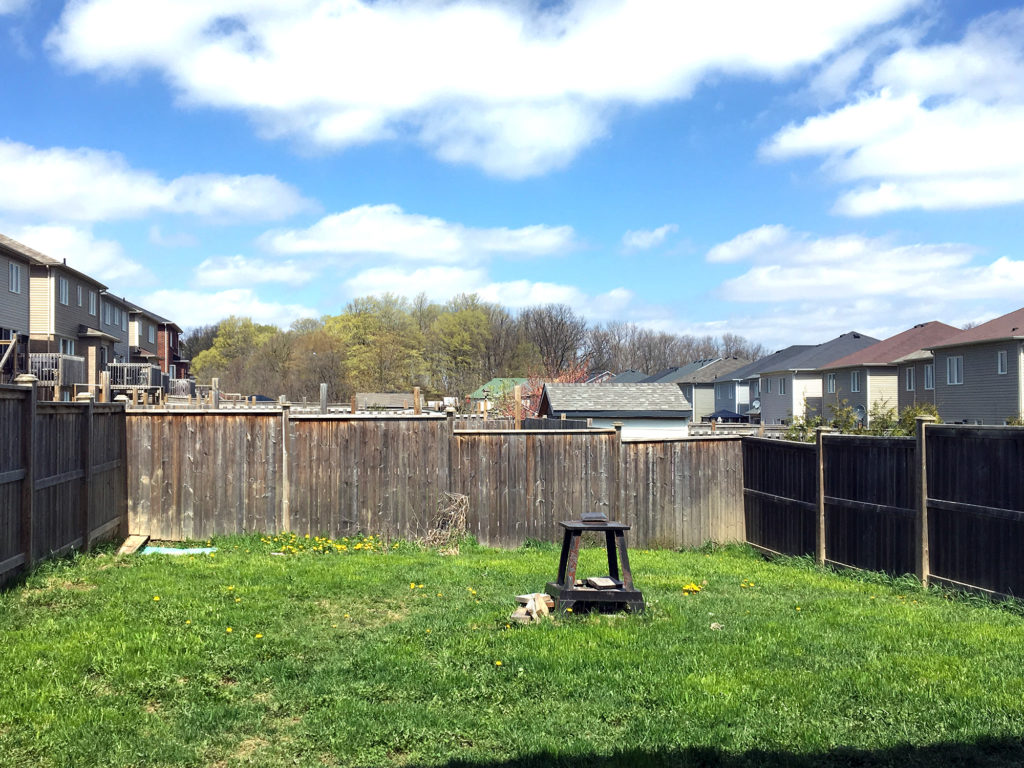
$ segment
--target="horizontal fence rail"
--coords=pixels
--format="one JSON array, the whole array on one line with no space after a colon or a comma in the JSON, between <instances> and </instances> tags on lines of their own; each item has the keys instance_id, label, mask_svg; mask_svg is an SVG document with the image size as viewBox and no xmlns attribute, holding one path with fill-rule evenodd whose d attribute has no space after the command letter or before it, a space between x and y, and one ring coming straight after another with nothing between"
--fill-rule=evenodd
<instances>
[{"instance_id":1,"label":"horizontal fence rail","mask_svg":"<svg viewBox=\"0 0 1024 768\"><path fill-rule=\"evenodd\" d=\"M790 555L815 555L819 562L896 574L915 573L925 583L934 582L1002 596L1024 597L1024 500L1021 469L1024 465L1024 427L972 427L921 422L916 439L820 434L815 445L743 437L744 493L747 541L762 550Z\"/></svg>"}]
</instances>

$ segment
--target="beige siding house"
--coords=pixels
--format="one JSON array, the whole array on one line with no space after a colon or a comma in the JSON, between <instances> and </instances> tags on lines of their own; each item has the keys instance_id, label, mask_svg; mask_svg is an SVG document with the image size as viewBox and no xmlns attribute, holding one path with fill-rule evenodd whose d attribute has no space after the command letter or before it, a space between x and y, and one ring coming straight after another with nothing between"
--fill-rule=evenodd
<instances>
[{"instance_id":1,"label":"beige siding house","mask_svg":"<svg viewBox=\"0 0 1024 768\"><path fill-rule=\"evenodd\" d=\"M996 425L1006 424L1007 420L1024 417L1024 307L958 334L943 344L933 347L935 370L935 402L941 417L945 422Z\"/></svg>"},{"instance_id":2,"label":"beige siding house","mask_svg":"<svg viewBox=\"0 0 1024 768\"><path fill-rule=\"evenodd\" d=\"M958 329L940 322L933 321L920 324L887 339L854 352L820 369L823 414L827 419L840 407L849 406L864 424L869 424L872 409L901 409L900 398L901 381L898 360L959 333ZM916 387L916 374L904 374L913 380Z\"/></svg>"},{"instance_id":3,"label":"beige siding house","mask_svg":"<svg viewBox=\"0 0 1024 768\"><path fill-rule=\"evenodd\" d=\"M27 372L28 367L27 348L30 321L29 280L32 259L21 244L0 235L0 280L6 281L0 288L0 382L11 383L18 374Z\"/></svg>"}]
</instances>

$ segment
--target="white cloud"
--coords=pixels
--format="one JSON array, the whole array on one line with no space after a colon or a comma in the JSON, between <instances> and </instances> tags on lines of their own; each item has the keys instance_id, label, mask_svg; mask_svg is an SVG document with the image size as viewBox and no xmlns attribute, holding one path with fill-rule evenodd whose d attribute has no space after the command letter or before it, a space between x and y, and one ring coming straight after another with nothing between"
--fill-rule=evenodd
<instances>
[{"instance_id":1,"label":"white cloud","mask_svg":"<svg viewBox=\"0 0 1024 768\"><path fill-rule=\"evenodd\" d=\"M379 254L406 260L442 262L448 264L472 261L494 255L534 256L555 254L573 247L574 230L567 226L553 227L534 225L517 229L501 228L473 228L431 217L406 213L398 205L373 205L365 205L325 217L307 229L271 232L265 234L260 241L270 250L284 254L321 253L336 254Z\"/></svg>"},{"instance_id":2,"label":"white cloud","mask_svg":"<svg viewBox=\"0 0 1024 768\"><path fill-rule=\"evenodd\" d=\"M264 301L247 287L208 293L185 290L160 290L143 297L139 303L152 311L165 316L175 318L180 325L191 327L215 323L230 315L249 317L260 323L288 327L296 318L317 317L320 313L311 308L295 304L286 304Z\"/></svg>"},{"instance_id":3,"label":"white cloud","mask_svg":"<svg viewBox=\"0 0 1024 768\"><path fill-rule=\"evenodd\" d=\"M283 262L272 262L256 259L249 259L241 255L228 257L216 257L204 259L195 270L195 284L204 287L226 287L257 283L270 283L297 286L310 282L316 275L308 265L299 264L290 260Z\"/></svg>"},{"instance_id":4,"label":"white cloud","mask_svg":"<svg viewBox=\"0 0 1024 768\"><path fill-rule=\"evenodd\" d=\"M88 148L69 149L60 147L40 149L22 143L0 140L0 210L24 215L74 221L103 221L139 217L156 212L196 215L216 219L281 220L309 206L295 188L271 176L255 175L192 174L166 180L151 172L132 168L120 154Z\"/></svg>"},{"instance_id":5,"label":"white cloud","mask_svg":"<svg viewBox=\"0 0 1024 768\"><path fill-rule=\"evenodd\" d=\"M89 229L57 224L46 224L6 228L11 237L52 258L59 260L66 260L68 265L108 285L119 293L123 291L126 282L134 285L143 284L152 280L152 276L143 265L126 256L121 245L116 241L97 238Z\"/></svg>"},{"instance_id":6,"label":"white cloud","mask_svg":"<svg viewBox=\"0 0 1024 768\"><path fill-rule=\"evenodd\" d=\"M781 225L766 225L741 234L726 242L715 246L709 251L706 258L710 262L734 262L751 256L784 241L789 235L788 229Z\"/></svg>"},{"instance_id":7,"label":"white cloud","mask_svg":"<svg viewBox=\"0 0 1024 768\"><path fill-rule=\"evenodd\" d=\"M630 230L625 233L622 239L623 246L628 250L646 250L662 244L670 234L676 233L678 226L674 224L667 224L652 230Z\"/></svg>"},{"instance_id":8,"label":"white cloud","mask_svg":"<svg viewBox=\"0 0 1024 768\"><path fill-rule=\"evenodd\" d=\"M474 164L495 175L517 178L560 168L606 131L613 112L621 105L646 105L688 97L705 78L719 74L779 78L830 54L873 26L894 19L922 0L863 0L857 3L823 3L816 1L681 3L676 0L573 0L539 11L539 4L476 1L375 3L364 0L229 0L216 3L174 0L83 0L68 5L48 42L56 57L75 70L123 75L146 68L160 72L184 103L245 111L271 136L289 135L328 148L401 137L422 143L444 161Z\"/></svg>"},{"instance_id":9,"label":"white cloud","mask_svg":"<svg viewBox=\"0 0 1024 768\"><path fill-rule=\"evenodd\" d=\"M966 209L1024 202L1024 82L1024 8L983 17L970 25L962 41L950 44L904 47L876 64L864 91L853 102L782 129L762 148L765 158L786 159L801 156L825 156L825 170L838 182L855 185L840 196L834 210L845 215L864 216L905 209Z\"/></svg>"},{"instance_id":10,"label":"white cloud","mask_svg":"<svg viewBox=\"0 0 1024 768\"><path fill-rule=\"evenodd\" d=\"M635 298L632 292L623 288L616 288L604 293L593 295L571 285L523 280L500 282L491 281L483 269L452 266L431 266L409 270L395 267L368 268L345 281L346 292L352 297L389 293L411 297L424 293L433 301L445 301L460 293L477 293L484 301L497 303L514 310L539 304L564 303L594 322L621 317L623 312L630 308Z\"/></svg>"},{"instance_id":11,"label":"white cloud","mask_svg":"<svg viewBox=\"0 0 1024 768\"><path fill-rule=\"evenodd\" d=\"M910 302L929 300L950 301L979 298L1018 299L1024 280L1024 262L1002 257L988 264L976 264L976 248L953 243L900 245L887 238L870 238L857 235L818 238L776 226L770 242L746 249L742 257L754 263L746 273L724 281L718 291L721 298L732 301L777 303L788 302L827 302L838 308L853 302L885 298ZM728 243L710 249L708 259L719 249L729 247ZM733 243L766 228L735 237Z\"/></svg>"},{"instance_id":12,"label":"white cloud","mask_svg":"<svg viewBox=\"0 0 1024 768\"><path fill-rule=\"evenodd\" d=\"M30 0L0 0L0 15L13 14L19 12L28 7Z\"/></svg>"}]
</instances>

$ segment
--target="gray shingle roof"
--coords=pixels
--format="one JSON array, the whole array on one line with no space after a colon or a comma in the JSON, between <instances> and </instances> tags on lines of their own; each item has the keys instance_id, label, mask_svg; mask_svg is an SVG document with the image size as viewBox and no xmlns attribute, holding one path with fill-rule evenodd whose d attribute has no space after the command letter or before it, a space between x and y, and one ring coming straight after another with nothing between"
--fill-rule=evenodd
<instances>
[{"instance_id":1,"label":"gray shingle roof","mask_svg":"<svg viewBox=\"0 0 1024 768\"><path fill-rule=\"evenodd\" d=\"M678 383L684 380L688 376L708 365L712 363L716 359L713 358L709 359L697 360L682 366L676 366L664 369L642 380L646 383Z\"/></svg>"},{"instance_id":2,"label":"gray shingle roof","mask_svg":"<svg viewBox=\"0 0 1024 768\"><path fill-rule=\"evenodd\" d=\"M710 383L720 376L723 376L750 364L750 360L732 357L733 358L721 358L680 379L677 383L694 384Z\"/></svg>"},{"instance_id":3,"label":"gray shingle roof","mask_svg":"<svg viewBox=\"0 0 1024 768\"><path fill-rule=\"evenodd\" d=\"M683 415L692 411L692 406L677 385L669 383L630 383L568 384L555 383L545 385L542 395L542 409L546 403L552 413L614 414L619 415Z\"/></svg>"},{"instance_id":4,"label":"gray shingle roof","mask_svg":"<svg viewBox=\"0 0 1024 768\"><path fill-rule=\"evenodd\" d=\"M632 370L626 370L612 377L611 379L603 383L638 383L649 377L648 374L640 371Z\"/></svg>"},{"instance_id":5,"label":"gray shingle roof","mask_svg":"<svg viewBox=\"0 0 1024 768\"><path fill-rule=\"evenodd\" d=\"M786 368L786 363L790 360L796 358L813 347L810 345L792 345L775 352L749 364L726 374L721 375L715 380L719 381L742 380L758 377L764 371L782 370Z\"/></svg>"},{"instance_id":6,"label":"gray shingle roof","mask_svg":"<svg viewBox=\"0 0 1024 768\"><path fill-rule=\"evenodd\" d=\"M789 371L804 370L815 370L827 366L833 362L874 344L878 343L878 339L851 330L831 340L815 346L789 360L780 368L767 369L767 372L785 370Z\"/></svg>"}]
</instances>

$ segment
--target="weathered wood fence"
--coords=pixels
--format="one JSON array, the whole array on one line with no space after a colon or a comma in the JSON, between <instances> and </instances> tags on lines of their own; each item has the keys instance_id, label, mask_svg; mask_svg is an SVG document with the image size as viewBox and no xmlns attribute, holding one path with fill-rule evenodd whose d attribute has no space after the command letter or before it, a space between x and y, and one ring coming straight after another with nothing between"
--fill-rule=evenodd
<instances>
[{"instance_id":1,"label":"weathered wood fence","mask_svg":"<svg viewBox=\"0 0 1024 768\"><path fill-rule=\"evenodd\" d=\"M916 573L924 583L934 582L1001 595L1024 596L1024 476L1024 429L1009 427L971 427L919 422L917 438L889 438L820 434L815 445L754 438L742 438L746 541L768 552L815 556L820 562L897 574Z\"/></svg>"},{"instance_id":2,"label":"weathered wood fence","mask_svg":"<svg viewBox=\"0 0 1024 768\"><path fill-rule=\"evenodd\" d=\"M125 412L121 404L61 403L39 401L33 388L0 385L0 584L36 561L65 553L73 548L88 549L97 541L114 537L127 527Z\"/></svg>"},{"instance_id":3,"label":"weathered wood fence","mask_svg":"<svg viewBox=\"0 0 1024 768\"><path fill-rule=\"evenodd\" d=\"M411 538L426 533L446 492L462 493L469 497L469 529L483 544L515 547L530 538L558 540L557 521L575 518L588 509L601 509L634 525L632 540L643 545L683 546L744 538L739 440L622 442L615 430L459 430L444 416L295 415L286 408L275 411L132 411L127 417L129 444L129 514L131 531L165 539L203 538L211 535L250 532L345 535L357 530Z\"/></svg>"}]
</instances>

